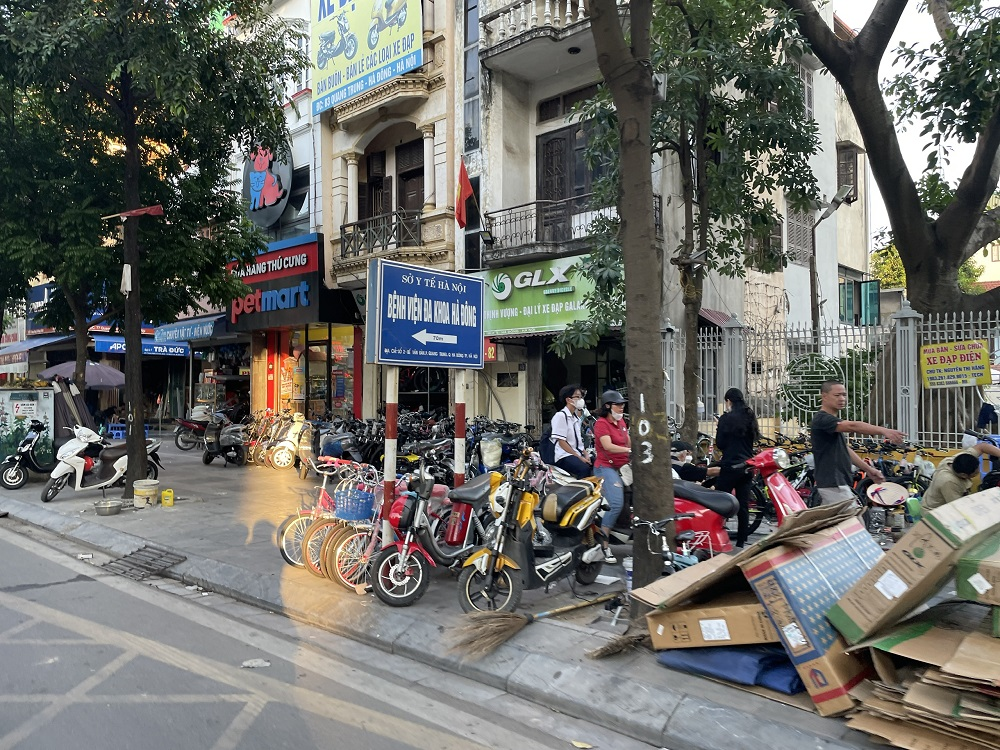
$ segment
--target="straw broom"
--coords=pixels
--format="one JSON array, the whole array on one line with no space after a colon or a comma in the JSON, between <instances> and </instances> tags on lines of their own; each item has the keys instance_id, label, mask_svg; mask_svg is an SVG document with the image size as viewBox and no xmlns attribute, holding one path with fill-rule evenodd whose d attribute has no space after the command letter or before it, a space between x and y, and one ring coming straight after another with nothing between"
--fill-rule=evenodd
<instances>
[{"instance_id":1,"label":"straw broom","mask_svg":"<svg viewBox=\"0 0 1000 750\"><path fill-rule=\"evenodd\" d=\"M452 630L453 644L448 651L461 653L463 660L477 659L488 655L512 638L530 623L614 599L622 592L611 592L591 599L537 613L477 612L465 616L463 623Z\"/></svg>"}]
</instances>

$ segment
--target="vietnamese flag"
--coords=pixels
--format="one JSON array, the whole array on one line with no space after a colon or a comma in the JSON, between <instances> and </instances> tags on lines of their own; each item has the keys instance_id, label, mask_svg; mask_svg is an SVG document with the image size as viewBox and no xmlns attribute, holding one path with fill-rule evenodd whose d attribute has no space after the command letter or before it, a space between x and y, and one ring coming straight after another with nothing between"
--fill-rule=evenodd
<instances>
[{"instance_id":1,"label":"vietnamese flag","mask_svg":"<svg viewBox=\"0 0 1000 750\"><path fill-rule=\"evenodd\" d=\"M463 158L460 164L460 168L458 178L455 213L456 220L460 228L465 228L467 223L466 206L467 199L473 196L473 188L469 179Z\"/></svg>"}]
</instances>

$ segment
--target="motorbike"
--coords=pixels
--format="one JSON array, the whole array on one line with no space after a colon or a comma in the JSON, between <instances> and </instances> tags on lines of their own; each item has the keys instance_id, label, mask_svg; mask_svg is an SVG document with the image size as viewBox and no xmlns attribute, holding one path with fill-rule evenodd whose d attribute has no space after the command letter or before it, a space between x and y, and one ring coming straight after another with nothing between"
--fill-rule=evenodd
<instances>
[{"instance_id":1,"label":"motorbike","mask_svg":"<svg viewBox=\"0 0 1000 750\"><path fill-rule=\"evenodd\" d=\"M0 467L0 483L5 489L12 490L21 488L28 480L28 470L41 474L47 474L55 467L54 463L42 464L37 457L36 450L38 443L46 429L45 425L37 419L31 419L28 431L13 454L7 456Z\"/></svg>"},{"instance_id":2,"label":"motorbike","mask_svg":"<svg viewBox=\"0 0 1000 750\"><path fill-rule=\"evenodd\" d=\"M277 469L288 469L294 467L298 453L300 438L307 425L304 414L296 411L279 429L270 445L265 451L263 457L263 463Z\"/></svg>"},{"instance_id":3,"label":"motorbike","mask_svg":"<svg viewBox=\"0 0 1000 750\"><path fill-rule=\"evenodd\" d=\"M205 465L211 464L216 457L224 458L224 465L231 463L238 465L245 465L247 461L247 452L244 443L244 428L242 424L229 422L216 416L208 425L205 432L205 449L203 453L202 460Z\"/></svg>"},{"instance_id":4,"label":"motorbike","mask_svg":"<svg viewBox=\"0 0 1000 750\"><path fill-rule=\"evenodd\" d=\"M75 481L71 488L75 491L90 489L102 489L123 483L128 463L126 443L112 444L97 433L87 427L76 425L70 429L75 436L61 447L57 454L57 463L42 491L41 498L43 502L50 502L68 484L71 477L75 477ZM147 460L146 479L156 479L162 466L158 454L160 440L146 440Z\"/></svg>"},{"instance_id":5,"label":"motorbike","mask_svg":"<svg viewBox=\"0 0 1000 750\"><path fill-rule=\"evenodd\" d=\"M485 541L486 530L480 514L487 504L491 488L490 477L484 475L485 480L459 488L448 493L452 503L451 513L447 520L432 511L431 504L435 499L435 489L440 486L429 469L429 460L425 458L409 481L409 488L396 499L390 511L390 523L395 531L395 541L383 548L372 560L370 579L372 588L377 597L386 604L397 607L409 606L421 598L429 587L430 567L450 567L457 564L477 546ZM441 539L440 528L451 529ZM468 507L472 512L463 512Z\"/></svg>"},{"instance_id":6,"label":"motorbike","mask_svg":"<svg viewBox=\"0 0 1000 750\"><path fill-rule=\"evenodd\" d=\"M190 451L197 447L204 448L204 442L205 430L213 416L210 408L204 405L200 405L192 408L186 418L174 418L177 425L174 430L174 441L177 448L183 451Z\"/></svg>"},{"instance_id":7,"label":"motorbike","mask_svg":"<svg viewBox=\"0 0 1000 750\"><path fill-rule=\"evenodd\" d=\"M396 26L401 29L405 23L407 16L407 0L391 0L387 9L386 0L374 0L372 15L372 20L367 39L369 49L374 50L377 46L381 31Z\"/></svg>"},{"instance_id":8,"label":"motorbike","mask_svg":"<svg viewBox=\"0 0 1000 750\"><path fill-rule=\"evenodd\" d=\"M545 468L538 454L526 447L511 474L489 497L496 519L487 532L487 541L465 558L458 582L459 603L464 612L487 611L513 612L518 607L523 591L545 587L558 580L571 576L584 585L592 584L599 574L604 561L599 526L600 511L608 507L601 493L603 480L593 477L552 486L542 500L535 489L530 476L535 468ZM541 523L551 537L551 548L536 552L536 523L535 509L541 507Z\"/></svg>"},{"instance_id":9,"label":"motorbike","mask_svg":"<svg viewBox=\"0 0 1000 750\"><path fill-rule=\"evenodd\" d=\"M740 505L732 494L704 487L696 483L675 479L673 483L674 491L674 508L677 515L682 517L677 521L676 530L678 534L688 531L694 533L689 545L692 551L702 561L718 554L733 551L733 545L726 527L726 520L736 515Z\"/></svg>"},{"instance_id":10,"label":"motorbike","mask_svg":"<svg viewBox=\"0 0 1000 750\"><path fill-rule=\"evenodd\" d=\"M337 29L320 35L320 45L317 55L317 66L321 69L325 69L329 61L343 52L349 61L355 56L358 48L358 40L355 34L350 31L346 11L341 13L336 17Z\"/></svg>"},{"instance_id":11,"label":"motorbike","mask_svg":"<svg viewBox=\"0 0 1000 750\"><path fill-rule=\"evenodd\" d=\"M795 487L784 473L792 464L788 452L781 448L766 448L745 462L746 468L760 476L765 486L765 499L771 504L763 515L772 516L780 526L785 518L807 508L808 504L800 490Z\"/></svg>"}]
</instances>

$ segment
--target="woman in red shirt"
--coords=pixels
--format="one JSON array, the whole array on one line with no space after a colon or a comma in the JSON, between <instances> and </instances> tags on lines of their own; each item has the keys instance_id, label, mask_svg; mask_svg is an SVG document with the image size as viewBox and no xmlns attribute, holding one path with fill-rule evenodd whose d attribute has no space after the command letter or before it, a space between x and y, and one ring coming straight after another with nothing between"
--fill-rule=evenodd
<instances>
[{"instance_id":1,"label":"woman in red shirt","mask_svg":"<svg viewBox=\"0 0 1000 750\"><path fill-rule=\"evenodd\" d=\"M596 452L596 458L594 464L594 475L603 479L602 492L610 507L604 514L602 522L602 530L604 537L601 541L606 562L612 564L617 562L609 547L608 537L624 505L624 486L618 469L629 462L631 452L629 432L623 416L626 401L618 391L606 391L602 397L602 406L598 413L598 418L593 428Z\"/></svg>"}]
</instances>

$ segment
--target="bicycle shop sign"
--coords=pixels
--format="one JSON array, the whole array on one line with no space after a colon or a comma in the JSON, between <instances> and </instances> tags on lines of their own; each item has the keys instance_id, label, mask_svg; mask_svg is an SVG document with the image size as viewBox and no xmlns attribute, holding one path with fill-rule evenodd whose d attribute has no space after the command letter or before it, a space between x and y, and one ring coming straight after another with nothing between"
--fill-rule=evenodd
<instances>
[{"instance_id":1,"label":"bicycle shop sign","mask_svg":"<svg viewBox=\"0 0 1000 750\"><path fill-rule=\"evenodd\" d=\"M367 318L370 328L366 341L366 360L374 364L427 366L474 369L483 368L483 303L484 285L482 279L457 273L430 270L423 267L378 259L370 262L368 273Z\"/></svg>"},{"instance_id":2,"label":"bicycle shop sign","mask_svg":"<svg viewBox=\"0 0 1000 750\"><path fill-rule=\"evenodd\" d=\"M270 244L268 251L258 256L253 263L242 267L230 263L232 273L240 277L249 288L248 292L231 300L228 313L230 322L236 330L244 331L288 325L298 325L318 318L320 283L319 271L320 265L318 235L314 234Z\"/></svg>"},{"instance_id":3,"label":"bicycle shop sign","mask_svg":"<svg viewBox=\"0 0 1000 750\"><path fill-rule=\"evenodd\" d=\"M924 388L935 388L986 385L991 385L991 372L988 346L986 340L967 340L963 341L941 342L920 346L920 362Z\"/></svg>"}]
</instances>

